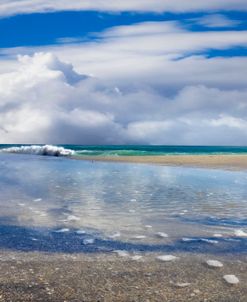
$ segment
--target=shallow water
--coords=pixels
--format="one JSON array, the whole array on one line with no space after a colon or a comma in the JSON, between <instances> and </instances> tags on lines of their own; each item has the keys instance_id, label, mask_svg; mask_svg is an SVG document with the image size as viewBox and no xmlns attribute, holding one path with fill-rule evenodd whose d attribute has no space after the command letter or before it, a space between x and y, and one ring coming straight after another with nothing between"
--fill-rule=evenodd
<instances>
[{"instance_id":1,"label":"shallow water","mask_svg":"<svg viewBox=\"0 0 247 302\"><path fill-rule=\"evenodd\" d=\"M0 209L0 248L5 248L24 251L75 252L107 252L115 249L154 252L184 252L226 254L231 253L245 253L247 246L245 234L247 233L247 172L225 171L221 170L118 163L107 163L75 160L64 158L9 154L0 154Z\"/></svg>"}]
</instances>

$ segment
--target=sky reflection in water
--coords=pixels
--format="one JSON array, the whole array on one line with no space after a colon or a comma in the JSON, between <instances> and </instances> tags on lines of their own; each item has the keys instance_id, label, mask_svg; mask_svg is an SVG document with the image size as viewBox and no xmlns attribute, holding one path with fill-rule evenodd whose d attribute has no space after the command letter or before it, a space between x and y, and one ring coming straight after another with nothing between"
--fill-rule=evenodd
<instances>
[{"instance_id":1,"label":"sky reflection in water","mask_svg":"<svg viewBox=\"0 0 247 302\"><path fill-rule=\"evenodd\" d=\"M74 160L64 158L44 157L25 155L0 154L0 161L0 203L1 207L0 224L1 239L0 246L14 249L75 252L82 251L106 251L118 248L122 249L156 251L182 251L193 250L199 252L203 251L220 252L244 251L246 247L246 239L236 236L235 231L241 229L245 231L247 227L247 198L246 173L207 169L168 167L164 166L118 163L108 163ZM157 236L157 232L164 232L169 236L165 238ZM86 241L90 239L95 239L90 244ZM216 238L217 234L221 234L221 238ZM80 230L79 234L75 233Z\"/></svg>"}]
</instances>

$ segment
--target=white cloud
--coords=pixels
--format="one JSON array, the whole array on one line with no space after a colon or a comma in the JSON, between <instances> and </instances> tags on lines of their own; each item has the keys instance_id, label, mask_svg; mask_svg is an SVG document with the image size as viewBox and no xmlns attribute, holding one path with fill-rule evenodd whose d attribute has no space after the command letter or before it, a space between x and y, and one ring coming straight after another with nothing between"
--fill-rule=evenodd
<instances>
[{"instance_id":1,"label":"white cloud","mask_svg":"<svg viewBox=\"0 0 247 302\"><path fill-rule=\"evenodd\" d=\"M62 62L53 55L45 53L39 53L32 57L19 57L18 69L13 72L0 74L0 119L1 143L44 143L109 144L118 143L189 144L228 144L232 143L241 144L247 137L247 90L224 90L216 88L210 88L203 85L186 86L179 88L171 95L165 91L159 91L151 86L139 87L129 86L128 89L116 88L112 82L90 77L82 76L74 71L72 66ZM71 82L71 74L79 80Z\"/></svg>"},{"instance_id":2,"label":"white cloud","mask_svg":"<svg viewBox=\"0 0 247 302\"><path fill-rule=\"evenodd\" d=\"M90 10L103 11L120 12L125 11L148 12L184 12L205 11L228 10L247 10L247 5L246 0L209 0L205 1L191 0L178 0L174 1L168 0L114 0L55 0L2 0L0 7L0 15L4 16L23 13L44 12L71 10Z\"/></svg>"},{"instance_id":3,"label":"white cloud","mask_svg":"<svg viewBox=\"0 0 247 302\"><path fill-rule=\"evenodd\" d=\"M246 57L224 58L209 58L195 53L207 49L225 49L236 46L247 46L246 32L233 31L192 33L180 27L178 23L170 22L147 22L130 26L116 27L103 33L96 42L49 46L40 48L22 48L1 50L2 58L6 58L6 64L1 64L0 75L0 143L35 143L116 144L133 143L174 144L241 144L247 140L247 104L246 75L247 61ZM12 58L18 53L22 54L16 63ZM84 74L94 74L93 78ZM40 51L44 52L29 56Z\"/></svg>"},{"instance_id":4,"label":"white cloud","mask_svg":"<svg viewBox=\"0 0 247 302\"><path fill-rule=\"evenodd\" d=\"M230 27L234 27L240 24L242 22L240 21L231 19L223 15L219 14L214 14L210 15L205 15L198 19L196 19L197 23L203 26L211 28L219 28Z\"/></svg>"},{"instance_id":5,"label":"white cloud","mask_svg":"<svg viewBox=\"0 0 247 302\"><path fill-rule=\"evenodd\" d=\"M120 81L121 80L128 85L128 81L133 84L133 78L136 84L146 84L146 82L160 85L163 84L167 86L176 85L180 86L187 84L191 85L196 84L201 84L232 87L245 87L246 83L245 76L247 64L247 60L245 57L239 58L219 58L205 59L205 57L196 55L205 52L209 49L219 49L223 50L233 47L247 47L247 31L237 31L191 32L182 28L177 22L147 22L129 26L116 27L106 31L99 35L97 41L93 42L58 45L36 48L27 48L5 49L0 50L0 54L10 56L20 53L25 54L29 54L42 51L54 53L65 62L71 62L79 73L85 73L94 75L101 78ZM188 57L182 60L177 60L184 57ZM186 76L184 76L184 70L186 70Z\"/></svg>"}]
</instances>

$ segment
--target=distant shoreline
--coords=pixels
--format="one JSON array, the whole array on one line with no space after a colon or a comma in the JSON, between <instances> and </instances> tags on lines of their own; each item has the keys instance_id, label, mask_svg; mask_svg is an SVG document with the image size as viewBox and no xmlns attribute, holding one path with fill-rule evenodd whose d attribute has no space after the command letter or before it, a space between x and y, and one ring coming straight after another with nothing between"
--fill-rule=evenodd
<instances>
[{"instance_id":1,"label":"distant shoreline","mask_svg":"<svg viewBox=\"0 0 247 302\"><path fill-rule=\"evenodd\" d=\"M81 160L101 161L106 162L120 162L133 163L156 164L162 165L181 166L193 167L212 168L221 168L231 170L247 170L247 154L235 155L230 155L173 155L151 156L73 156L70 158Z\"/></svg>"}]
</instances>

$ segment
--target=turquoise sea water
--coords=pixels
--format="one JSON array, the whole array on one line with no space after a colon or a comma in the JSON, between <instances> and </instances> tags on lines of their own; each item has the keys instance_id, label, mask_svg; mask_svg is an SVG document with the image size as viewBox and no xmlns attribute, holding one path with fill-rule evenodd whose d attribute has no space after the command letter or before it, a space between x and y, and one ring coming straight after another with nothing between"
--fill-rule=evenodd
<instances>
[{"instance_id":1,"label":"turquoise sea water","mask_svg":"<svg viewBox=\"0 0 247 302\"><path fill-rule=\"evenodd\" d=\"M67 150L71 150L75 153L72 155L89 156L87 155L100 156L135 156L142 155L140 156L157 155L168 155L179 154L183 155L212 154L247 154L247 147L243 146L177 146L151 146L147 145L143 146L131 145L106 146L100 145L95 146L73 145L58 145L60 146L53 146L53 150L57 147L57 148L61 147ZM0 145L0 149L10 149L16 153L39 153L39 149L43 145L37 145L31 149L29 145ZM45 151L49 156L49 148ZM23 148L25 148L25 152L24 152Z\"/></svg>"}]
</instances>

